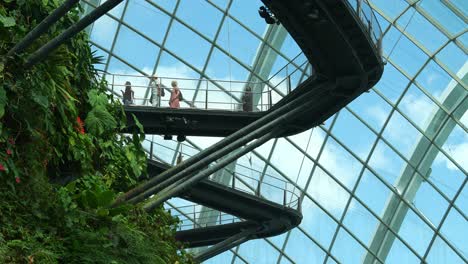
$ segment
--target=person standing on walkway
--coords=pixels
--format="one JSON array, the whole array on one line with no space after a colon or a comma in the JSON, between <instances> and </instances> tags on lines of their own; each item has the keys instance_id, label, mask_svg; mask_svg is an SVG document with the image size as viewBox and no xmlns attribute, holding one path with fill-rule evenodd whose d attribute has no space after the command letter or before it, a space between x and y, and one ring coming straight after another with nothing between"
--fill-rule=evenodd
<instances>
[{"instance_id":1,"label":"person standing on walkway","mask_svg":"<svg viewBox=\"0 0 468 264\"><path fill-rule=\"evenodd\" d=\"M125 86L125 92L121 90L123 98L123 101L124 105L129 105L133 104L134 98L134 92L131 87L131 83L128 81L126 81Z\"/></svg>"},{"instance_id":2,"label":"person standing on walkway","mask_svg":"<svg viewBox=\"0 0 468 264\"><path fill-rule=\"evenodd\" d=\"M243 107L243 111L248 112L252 112L253 108L253 98L252 91L251 87L247 87L244 94L242 98Z\"/></svg>"},{"instance_id":3,"label":"person standing on walkway","mask_svg":"<svg viewBox=\"0 0 468 264\"><path fill-rule=\"evenodd\" d=\"M153 107L160 107L161 103L161 97L164 97L165 93L164 94L164 89L160 87L160 84L158 84L158 78L156 74L154 74L150 79L149 87L151 88L151 92L150 103L151 103Z\"/></svg>"},{"instance_id":4,"label":"person standing on walkway","mask_svg":"<svg viewBox=\"0 0 468 264\"><path fill-rule=\"evenodd\" d=\"M172 89L169 104L170 108L179 108L180 106L180 101L183 99L182 94L179 88L178 89L178 85L177 81L172 81L171 83Z\"/></svg>"}]
</instances>

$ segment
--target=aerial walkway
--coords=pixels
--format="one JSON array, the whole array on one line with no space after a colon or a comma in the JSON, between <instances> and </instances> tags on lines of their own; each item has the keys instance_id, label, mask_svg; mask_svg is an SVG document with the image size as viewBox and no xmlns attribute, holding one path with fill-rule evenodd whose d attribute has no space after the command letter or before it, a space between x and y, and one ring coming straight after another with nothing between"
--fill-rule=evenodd
<instances>
[{"instance_id":1,"label":"aerial walkway","mask_svg":"<svg viewBox=\"0 0 468 264\"><path fill-rule=\"evenodd\" d=\"M223 96L214 96L211 91L216 85L219 91L232 96L233 90L227 91L214 80L187 80L198 81L191 94L187 87L181 87L184 97L181 109L147 106L147 94L140 99L141 103L124 107L130 124L127 133L137 128L132 124L134 115L139 119L146 133L166 135L171 134L190 136L216 136L225 138L173 167L166 167L149 160L150 178L120 197L115 203L145 203L142 208L151 211L173 197L180 197L211 208L220 212L219 223L213 226L199 226L196 220L188 230L179 231L177 237L194 247L212 245L196 257L201 261L255 237L264 237L278 234L298 225L301 219L300 200L294 209L285 203L274 203L258 194L264 179L259 179L257 186L248 185L255 193L247 195L230 186L208 181L212 175L247 153L271 139L295 134L320 124L357 97L371 88L380 78L383 72L383 62L381 58L381 32L375 16L366 1L354 0L293 0L289 1L275 0L262 0L296 41L314 70L309 74L302 70L303 78L295 87L288 86L291 75L286 76L282 82L284 87L266 82L263 89L254 94L254 107L244 107L243 94L234 95L223 101ZM205 101L196 101L196 93L203 92L199 87L201 82L206 82ZM223 213L231 215L234 222L223 224ZM161 78L160 85L169 92L168 81ZM301 62L293 61L299 72ZM117 83L111 82L115 93ZM265 228L264 223L270 223L271 228ZM115 80L119 76L110 76ZM244 87L251 85L245 82ZM187 214L180 209L182 215Z\"/></svg>"},{"instance_id":2,"label":"aerial walkway","mask_svg":"<svg viewBox=\"0 0 468 264\"><path fill-rule=\"evenodd\" d=\"M196 256L198 260L202 261L248 240L274 236L290 230L298 225L302 219L302 215L300 211L299 200L300 193L294 186L280 179L265 174L263 183L249 176L226 170L232 177L228 184L223 184L211 177L203 180L196 184L188 191L180 195L181 198L194 203L193 205L172 207L172 215L179 218L182 222L176 234L176 239L184 243L190 248L217 245L216 247ZM157 175L171 167L167 164L153 159L148 159L148 175Z\"/></svg>"},{"instance_id":3,"label":"aerial walkway","mask_svg":"<svg viewBox=\"0 0 468 264\"><path fill-rule=\"evenodd\" d=\"M301 70L302 61L291 61L288 74L277 84L273 85L269 82L265 82L263 90L252 96L258 99L252 112L246 113L241 106L242 92L223 91L221 87L227 87L231 85L214 80L200 80L194 85L180 87L184 95L184 102L181 108L176 111L167 107L158 108L146 106L147 100L141 100L134 105L125 107L129 123L133 123L132 113L136 116L143 125L147 134L172 134L179 133L188 136L227 136L298 97L304 97L310 103L310 107L296 116L289 124L290 128L277 136L281 137L296 134L319 125L358 96L372 87L381 77L383 70L383 62L381 58L381 32L375 16L366 1L356 0L305 1L301 0L287 1L263 0L298 44L313 67L313 74L303 73L306 77L295 87L280 90L278 86L287 86L292 75ZM169 80L160 79L161 86L168 88L166 94L170 91ZM193 101L189 95L193 95L197 86L199 93L203 94ZM224 122L221 129L219 121L229 116L229 122ZM283 69L274 75L280 77L285 71ZM129 126L129 130L136 129L136 126ZM121 79L112 75L112 80ZM162 102L161 106L167 106L167 102ZM119 86L112 81L112 87ZM196 80L185 80L192 83ZM234 83L238 87L242 83ZM243 86L250 86L248 82Z\"/></svg>"}]
</instances>

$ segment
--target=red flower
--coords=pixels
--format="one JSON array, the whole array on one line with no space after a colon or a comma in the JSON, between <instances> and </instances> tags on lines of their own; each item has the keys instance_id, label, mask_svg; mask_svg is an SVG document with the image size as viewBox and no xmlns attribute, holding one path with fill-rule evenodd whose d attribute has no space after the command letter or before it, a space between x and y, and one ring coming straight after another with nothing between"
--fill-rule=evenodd
<instances>
[{"instance_id":1,"label":"red flower","mask_svg":"<svg viewBox=\"0 0 468 264\"><path fill-rule=\"evenodd\" d=\"M76 128L77 131L81 134L85 134L84 125L84 123L79 116L78 116L76 120L76 121L78 125Z\"/></svg>"},{"instance_id":2,"label":"red flower","mask_svg":"<svg viewBox=\"0 0 468 264\"><path fill-rule=\"evenodd\" d=\"M15 142L13 138L11 136L8 140L11 145L15 145Z\"/></svg>"},{"instance_id":3,"label":"red flower","mask_svg":"<svg viewBox=\"0 0 468 264\"><path fill-rule=\"evenodd\" d=\"M19 177L15 177L16 184L17 182L19 184L21 181Z\"/></svg>"},{"instance_id":4,"label":"red flower","mask_svg":"<svg viewBox=\"0 0 468 264\"><path fill-rule=\"evenodd\" d=\"M7 155L11 155L12 153L13 152L9 149L6 150Z\"/></svg>"},{"instance_id":5,"label":"red flower","mask_svg":"<svg viewBox=\"0 0 468 264\"><path fill-rule=\"evenodd\" d=\"M5 171L6 170L4 166L2 166L4 165L0 163L0 171Z\"/></svg>"}]
</instances>

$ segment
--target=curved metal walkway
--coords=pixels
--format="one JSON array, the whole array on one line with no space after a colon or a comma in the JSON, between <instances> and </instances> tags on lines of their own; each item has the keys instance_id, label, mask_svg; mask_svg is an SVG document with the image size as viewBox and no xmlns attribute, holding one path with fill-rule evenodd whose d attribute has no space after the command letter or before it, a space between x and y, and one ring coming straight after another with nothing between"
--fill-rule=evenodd
<instances>
[{"instance_id":1,"label":"curved metal walkway","mask_svg":"<svg viewBox=\"0 0 468 264\"><path fill-rule=\"evenodd\" d=\"M268 86L266 110L263 103L252 112L241 112L242 107L232 107L228 110L213 110L208 107L210 100L205 100L205 109L195 109L198 102L188 103L192 109L170 109L140 106L125 106L128 116L137 115L147 133L167 134L176 133L187 135L227 136L217 143L175 166L162 171L162 165L149 160L150 174L155 176L121 196L115 203L128 202L132 203L147 202L143 207L147 210L160 206L170 198L178 196L230 214L245 221L205 227L196 227L178 233L178 238L192 246L213 245L196 257L201 261L220 253L251 238L278 234L298 225L302 217L300 213L300 200L296 209L289 208L283 204L277 204L267 200L258 195L247 195L232 188L205 180L235 160L272 138L295 134L320 124L358 96L371 88L380 78L383 72L383 62L380 55L381 33L377 21L371 9L366 9L365 1L353 0L262 0L300 46L308 60L314 66L314 73L293 89L288 89L287 95L273 104L271 98L275 87ZM220 130L219 126L226 117L230 117L232 121ZM270 223L270 227L266 227L264 223Z\"/></svg>"},{"instance_id":2,"label":"curved metal walkway","mask_svg":"<svg viewBox=\"0 0 468 264\"><path fill-rule=\"evenodd\" d=\"M226 185L207 179L203 180L196 184L188 191L180 195L180 198L212 209L208 210L197 210L196 206L186 206L173 208L176 213L171 215L178 217L182 222L181 229L176 232L176 239L185 243L189 247L196 247L218 245L216 250L212 250L196 257L201 261L215 255L239 244L239 241L231 239L242 233L241 239L242 243L251 239L268 237L277 235L287 231L299 225L302 219L299 204L299 195L292 186L278 178L270 177L269 183L263 184L257 181L253 184L264 187L262 188L248 190L248 181L254 179L240 175L236 175L232 172L227 172L233 175L231 183ZM157 175L171 167L162 162L148 159L148 175ZM263 194L272 194L272 188L274 194L279 195L275 201L268 200ZM240 187L236 186L236 178ZM277 187L278 183L285 187ZM276 185L270 182L277 181ZM259 189L266 189L264 192ZM198 214L198 224L196 220Z\"/></svg>"}]
</instances>

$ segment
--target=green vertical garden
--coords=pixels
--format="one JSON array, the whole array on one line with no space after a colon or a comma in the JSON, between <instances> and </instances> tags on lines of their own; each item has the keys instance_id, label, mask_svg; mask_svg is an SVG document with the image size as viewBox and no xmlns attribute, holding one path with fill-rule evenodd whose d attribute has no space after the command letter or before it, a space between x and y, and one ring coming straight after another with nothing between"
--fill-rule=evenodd
<instances>
[{"instance_id":1,"label":"green vertical garden","mask_svg":"<svg viewBox=\"0 0 468 264\"><path fill-rule=\"evenodd\" d=\"M31 68L24 67L27 56L77 21L81 10L75 9L50 28L47 33L37 40L22 54L7 58L5 54L44 18L62 2L58 0L0 0L0 263L192 263L191 257L182 251L174 238L177 221L161 209L148 214L137 206L125 205L115 208L109 207L116 196L136 185L138 177L146 173L146 157L141 145L144 136L141 132L128 136L118 133L126 125L122 105L105 94L106 83L99 80L93 65L100 60L92 54L87 40L88 36L82 32L48 56L46 60Z\"/></svg>"}]
</instances>

